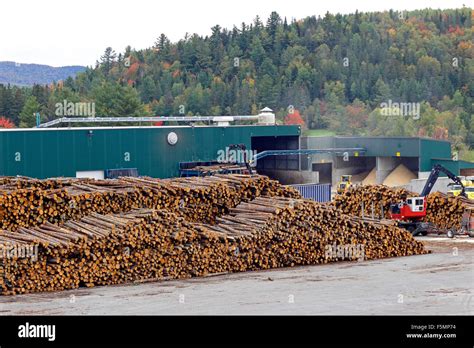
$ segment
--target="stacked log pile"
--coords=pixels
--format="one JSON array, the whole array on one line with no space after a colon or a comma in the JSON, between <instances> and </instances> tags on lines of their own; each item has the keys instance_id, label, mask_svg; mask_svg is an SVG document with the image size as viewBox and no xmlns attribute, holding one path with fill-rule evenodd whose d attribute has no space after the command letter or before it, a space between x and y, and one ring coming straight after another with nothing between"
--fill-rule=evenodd
<instances>
[{"instance_id":1,"label":"stacked log pile","mask_svg":"<svg viewBox=\"0 0 474 348\"><path fill-rule=\"evenodd\" d=\"M274 197L260 197L251 202L243 203L231 210L230 215L219 218L219 224L212 226L201 226L204 230L223 234L237 242L237 249L243 256L235 271L241 271L314 264L345 260L364 259L373 259L426 253L423 244L415 240L409 233L397 227L390 221L380 221L365 219L343 214L337 209L330 205L317 203L309 200ZM334 245L348 247L358 247L362 255L339 255L331 250Z\"/></svg>"},{"instance_id":2,"label":"stacked log pile","mask_svg":"<svg viewBox=\"0 0 474 348\"><path fill-rule=\"evenodd\" d=\"M0 228L14 231L21 227L37 226L45 222L59 224L72 219L77 219L92 212L103 213L101 214L124 212L133 208L146 207L150 208L178 210L192 221L214 222L214 216L226 213L229 207L233 207L242 201L253 199L261 194L280 195L298 197L297 191L283 187L277 182L262 176L229 175L223 176L217 175L212 177L162 180L149 178L123 178L115 180L61 179L37 180L12 178L9 183L0 187Z\"/></svg>"},{"instance_id":3,"label":"stacked log pile","mask_svg":"<svg viewBox=\"0 0 474 348\"><path fill-rule=\"evenodd\" d=\"M352 188L342 194L336 196L333 202L334 206L348 214L378 218L389 218L390 204L402 202L408 197L414 197L418 196L417 194L401 188L394 189L381 185L369 185L367 186L360 186ZM427 214L424 221L431 222L442 229L459 228L461 224L463 213L465 209L474 205L473 201L463 197L451 197L439 192L434 192L427 196Z\"/></svg>"},{"instance_id":4,"label":"stacked log pile","mask_svg":"<svg viewBox=\"0 0 474 348\"><path fill-rule=\"evenodd\" d=\"M8 189L12 190L13 189L39 188L44 189L54 189L69 186L74 183L93 181L90 179L66 178L58 178L38 179L21 176L16 176L14 177L0 177L0 191Z\"/></svg>"},{"instance_id":5,"label":"stacked log pile","mask_svg":"<svg viewBox=\"0 0 474 348\"><path fill-rule=\"evenodd\" d=\"M436 192L429 195L427 199L427 216L426 220L433 223L443 229L460 228L464 211L468 208L473 209L474 207L474 201L473 201L461 196L453 197L447 195L439 192Z\"/></svg>"},{"instance_id":6,"label":"stacked log pile","mask_svg":"<svg viewBox=\"0 0 474 348\"><path fill-rule=\"evenodd\" d=\"M244 167L238 164L226 163L221 163L217 164L204 166L196 166L189 169L191 170L200 172L200 175L203 176L213 175L223 173L228 173L232 172L236 173L239 172L246 171L246 167Z\"/></svg>"},{"instance_id":7,"label":"stacked log pile","mask_svg":"<svg viewBox=\"0 0 474 348\"><path fill-rule=\"evenodd\" d=\"M377 218L389 218L390 204L400 202L411 196L416 196L416 194L404 189L399 188L395 189L382 185L367 185L363 186L353 187L341 194L338 194L334 199L332 203L333 205L347 214Z\"/></svg>"},{"instance_id":8,"label":"stacked log pile","mask_svg":"<svg viewBox=\"0 0 474 348\"><path fill-rule=\"evenodd\" d=\"M422 243L417 241L407 232L388 223L367 220L343 214L335 207L297 198L265 195L228 208L229 214L216 217L214 224L190 222L177 211L166 210L134 209L126 213L104 215L93 212L77 221L71 220L60 226L48 223L35 227L21 227L15 232L0 231L0 245L8 250L38 247L34 257L8 257L3 260L4 273L0 280L1 295L69 289L85 286L116 284L124 282L202 276L212 273L233 272L322 263L344 260L368 259L419 254L425 253ZM358 248L359 253L344 253L354 249Z\"/></svg>"}]
</instances>

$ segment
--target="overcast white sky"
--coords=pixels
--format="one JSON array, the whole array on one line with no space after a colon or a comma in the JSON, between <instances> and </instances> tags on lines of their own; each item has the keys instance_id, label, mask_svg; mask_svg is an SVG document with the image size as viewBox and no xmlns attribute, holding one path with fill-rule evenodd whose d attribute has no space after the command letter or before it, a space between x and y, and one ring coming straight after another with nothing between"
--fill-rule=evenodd
<instances>
[{"instance_id":1,"label":"overcast white sky","mask_svg":"<svg viewBox=\"0 0 474 348\"><path fill-rule=\"evenodd\" d=\"M140 49L152 46L159 34L163 32L174 42L185 36L185 32L209 35L211 27L216 24L229 29L243 22L250 23L258 13L264 21L274 9L283 17L299 19L311 15L323 15L328 11L332 13L352 13L357 9L364 12L371 11L417 9L429 7L434 8L455 8L464 6L474 7L474 0L295 0L129 0L3 0L0 6L2 34L0 40L0 61L13 61L21 63L35 63L55 66L74 65L93 65L103 52L106 47L111 46L118 52L122 52L127 45Z\"/></svg>"}]
</instances>

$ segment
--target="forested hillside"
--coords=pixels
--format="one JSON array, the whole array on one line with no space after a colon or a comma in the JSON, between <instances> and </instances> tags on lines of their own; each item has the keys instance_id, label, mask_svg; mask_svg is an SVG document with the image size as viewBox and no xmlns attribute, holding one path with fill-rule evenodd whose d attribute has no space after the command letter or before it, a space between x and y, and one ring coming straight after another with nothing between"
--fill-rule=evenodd
<instances>
[{"instance_id":1,"label":"forested hillside","mask_svg":"<svg viewBox=\"0 0 474 348\"><path fill-rule=\"evenodd\" d=\"M87 68L80 66L74 66L54 67L46 65L32 64L23 64L12 62L0 62L0 84L8 84L24 86L31 86L35 84L45 84L52 83L56 81L64 80L69 77L75 77L77 73L84 71Z\"/></svg>"},{"instance_id":2,"label":"forested hillside","mask_svg":"<svg viewBox=\"0 0 474 348\"><path fill-rule=\"evenodd\" d=\"M275 110L281 122L302 123L306 130L319 129L342 135L387 135L426 136L451 140L465 158L471 156L467 150L474 144L474 11L468 8L449 10L424 10L409 12L356 13L348 15L330 14L290 21L274 12L265 20L257 17L252 23L244 23L229 29L213 26L208 36L188 35L177 42L170 42L165 33L158 35L156 42L148 49L134 50L129 47L119 54L108 48L94 67L55 86L35 86L31 89L0 86L0 114L18 125L30 125L34 122L29 115L36 110L41 111L44 119L56 118L54 104L63 100L95 102L97 116L180 115L212 115L255 114L266 105ZM382 105L401 103L415 103L420 107L419 116L398 114L391 105L388 116Z\"/></svg>"}]
</instances>

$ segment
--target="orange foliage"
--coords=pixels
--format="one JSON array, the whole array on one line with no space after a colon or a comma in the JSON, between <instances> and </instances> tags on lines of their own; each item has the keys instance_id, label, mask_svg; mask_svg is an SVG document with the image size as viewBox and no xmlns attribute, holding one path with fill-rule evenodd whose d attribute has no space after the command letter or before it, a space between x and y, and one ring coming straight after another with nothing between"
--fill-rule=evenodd
<instances>
[{"instance_id":1,"label":"orange foliage","mask_svg":"<svg viewBox=\"0 0 474 348\"><path fill-rule=\"evenodd\" d=\"M10 129L11 128L15 128L15 127L14 123L10 120L4 117L0 117L0 128L6 128Z\"/></svg>"},{"instance_id":2,"label":"orange foliage","mask_svg":"<svg viewBox=\"0 0 474 348\"><path fill-rule=\"evenodd\" d=\"M418 22L418 28L420 31L424 31L427 30L426 24L423 22Z\"/></svg>"},{"instance_id":3,"label":"orange foliage","mask_svg":"<svg viewBox=\"0 0 474 348\"><path fill-rule=\"evenodd\" d=\"M448 29L448 32L456 35L461 36L465 33L463 28L460 28L458 25L455 27L450 26Z\"/></svg>"},{"instance_id":4,"label":"orange foliage","mask_svg":"<svg viewBox=\"0 0 474 348\"><path fill-rule=\"evenodd\" d=\"M177 78L181 76L181 73L179 69L175 70L172 74L173 79L174 78Z\"/></svg>"},{"instance_id":5,"label":"orange foliage","mask_svg":"<svg viewBox=\"0 0 474 348\"><path fill-rule=\"evenodd\" d=\"M346 112L348 116L348 120L350 127L356 129L365 127L365 122L366 122L368 118L368 114L367 113L363 107L358 105L347 105L345 108Z\"/></svg>"},{"instance_id":6,"label":"orange foliage","mask_svg":"<svg viewBox=\"0 0 474 348\"><path fill-rule=\"evenodd\" d=\"M448 138L448 129L444 128L446 127L436 126L433 132L432 138L433 137L434 139L447 140Z\"/></svg>"},{"instance_id":7,"label":"orange foliage","mask_svg":"<svg viewBox=\"0 0 474 348\"><path fill-rule=\"evenodd\" d=\"M473 46L474 45L470 42L466 41L462 41L458 44L458 48L462 50L466 50L466 51L471 49Z\"/></svg>"},{"instance_id":8,"label":"orange foliage","mask_svg":"<svg viewBox=\"0 0 474 348\"><path fill-rule=\"evenodd\" d=\"M431 30L427 27L426 23L422 21L421 21L419 22L418 23L418 29L420 34L424 37L431 36L432 34Z\"/></svg>"},{"instance_id":9,"label":"orange foliage","mask_svg":"<svg viewBox=\"0 0 474 348\"><path fill-rule=\"evenodd\" d=\"M127 71L127 73L126 74L129 79L135 79L136 77L136 75L140 66L138 62L136 62L132 64L131 65Z\"/></svg>"},{"instance_id":10,"label":"orange foliage","mask_svg":"<svg viewBox=\"0 0 474 348\"><path fill-rule=\"evenodd\" d=\"M299 110L295 109L293 113L286 116L284 121L285 125L304 125L304 121L300 114Z\"/></svg>"},{"instance_id":11,"label":"orange foliage","mask_svg":"<svg viewBox=\"0 0 474 348\"><path fill-rule=\"evenodd\" d=\"M436 126L433 131L433 135L429 135L427 129L422 127L418 130L417 135L419 137L427 137L429 136L435 139L442 140L447 140L449 136L448 132L449 133L447 128L440 126Z\"/></svg>"},{"instance_id":12,"label":"orange foliage","mask_svg":"<svg viewBox=\"0 0 474 348\"><path fill-rule=\"evenodd\" d=\"M419 129L418 132L418 137L425 137L427 136L425 128L424 129L423 127Z\"/></svg>"}]
</instances>

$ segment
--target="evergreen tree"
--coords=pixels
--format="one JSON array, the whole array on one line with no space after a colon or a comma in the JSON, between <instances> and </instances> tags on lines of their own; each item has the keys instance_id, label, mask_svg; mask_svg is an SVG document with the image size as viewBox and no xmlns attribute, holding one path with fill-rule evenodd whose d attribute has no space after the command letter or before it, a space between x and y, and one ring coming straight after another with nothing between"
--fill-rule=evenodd
<instances>
[{"instance_id":1,"label":"evergreen tree","mask_svg":"<svg viewBox=\"0 0 474 348\"><path fill-rule=\"evenodd\" d=\"M36 124L36 113L40 111L41 107L37 100L35 96L31 96L26 99L25 105L24 105L20 114L19 120L20 120L19 126L22 128L34 127Z\"/></svg>"},{"instance_id":2,"label":"evergreen tree","mask_svg":"<svg viewBox=\"0 0 474 348\"><path fill-rule=\"evenodd\" d=\"M143 103L141 101L137 91L133 88L129 86L122 86L116 83L104 83L95 89L92 94L96 104L96 112L97 116L108 117L124 117L145 116L145 111Z\"/></svg>"},{"instance_id":3,"label":"evergreen tree","mask_svg":"<svg viewBox=\"0 0 474 348\"><path fill-rule=\"evenodd\" d=\"M106 77L108 77L112 68L114 62L116 58L117 57L115 52L111 47L107 47L104 53L100 58L100 65L103 72Z\"/></svg>"}]
</instances>

